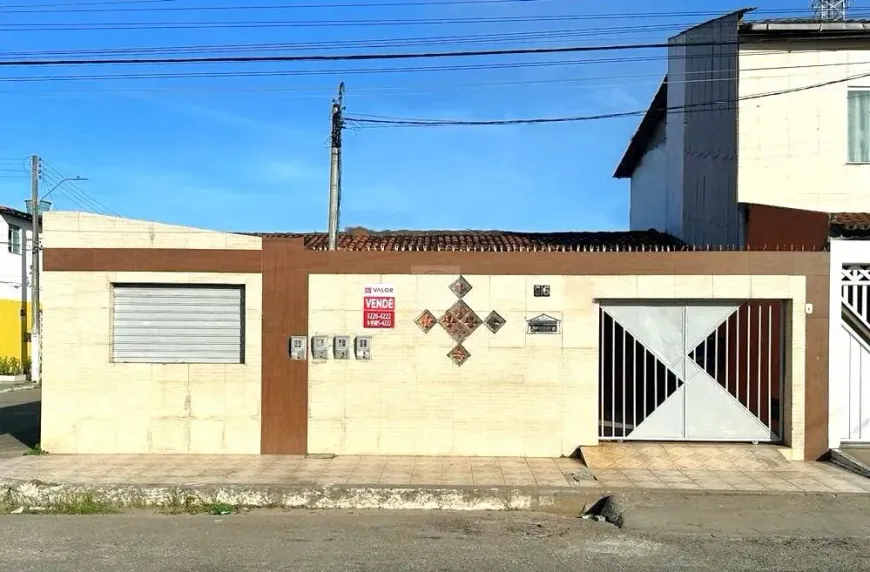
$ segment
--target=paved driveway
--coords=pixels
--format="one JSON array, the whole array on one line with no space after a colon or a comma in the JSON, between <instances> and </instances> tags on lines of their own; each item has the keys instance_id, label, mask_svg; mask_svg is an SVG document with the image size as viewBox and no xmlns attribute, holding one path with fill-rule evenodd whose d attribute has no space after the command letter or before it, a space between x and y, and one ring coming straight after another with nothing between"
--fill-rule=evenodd
<instances>
[{"instance_id":1,"label":"paved driveway","mask_svg":"<svg viewBox=\"0 0 870 572\"><path fill-rule=\"evenodd\" d=\"M41 400L41 390L36 389L0 394L0 458L19 456L35 445L39 443Z\"/></svg>"}]
</instances>

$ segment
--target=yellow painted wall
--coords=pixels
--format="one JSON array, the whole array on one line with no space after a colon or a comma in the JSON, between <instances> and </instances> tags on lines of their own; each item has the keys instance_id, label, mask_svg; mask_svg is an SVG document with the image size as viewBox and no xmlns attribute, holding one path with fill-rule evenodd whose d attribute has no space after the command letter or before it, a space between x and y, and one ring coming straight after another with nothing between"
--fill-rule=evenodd
<instances>
[{"instance_id":1,"label":"yellow painted wall","mask_svg":"<svg viewBox=\"0 0 870 572\"><path fill-rule=\"evenodd\" d=\"M20 316L21 300L16 300L0 299L0 357L13 357L21 360L21 320ZM30 303L27 304L28 326L29 330L30 316ZM29 353L29 343L28 345L28 355Z\"/></svg>"}]
</instances>

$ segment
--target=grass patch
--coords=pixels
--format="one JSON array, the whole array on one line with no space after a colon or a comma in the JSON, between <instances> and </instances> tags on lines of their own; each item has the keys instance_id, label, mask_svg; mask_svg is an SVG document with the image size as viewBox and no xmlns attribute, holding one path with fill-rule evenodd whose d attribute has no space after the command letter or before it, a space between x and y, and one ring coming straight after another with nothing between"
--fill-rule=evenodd
<instances>
[{"instance_id":1,"label":"grass patch","mask_svg":"<svg viewBox=\"0 0 870 572\"><path fill-rule=\"evenodd\" d=\"M46 455L49 453L42 449L39 443L34 446L24 453L25 456L40 455Z\"/></svg>"},{"instance_id":2,"label":"grass patch","mask_svg":"<svg viewBox=\"0 0 870 572\"><path fill-rule=\"evenodd\" d=\"M228 515L237 512L237 507L226 503L208 502L202 502L193 495L182 495L179 491L175 491L172 495L167 503L161 507L161 512L171 515L190 514Z\"/></svg>"},{"instance_id":3,"label":"grass patch","mask_svg":"<svg viewBox=\"0 0 870 572\"><path fill-rule=\"evenodd\" d=\"M115 514L120 512L119 508L105 501L97 499L89 493L78 495L74 495L59 501L46 508L46 512L54 514L80 515Z\"/></svg>"}]
</instances>

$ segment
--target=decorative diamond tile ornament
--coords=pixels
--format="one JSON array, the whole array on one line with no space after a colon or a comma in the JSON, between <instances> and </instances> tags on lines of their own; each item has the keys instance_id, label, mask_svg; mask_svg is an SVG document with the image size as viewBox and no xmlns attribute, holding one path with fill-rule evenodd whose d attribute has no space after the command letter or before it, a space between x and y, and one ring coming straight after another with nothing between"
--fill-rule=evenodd
<instances>
[{"instance_id":1,"label":"decorative diamond tile ornament","mask_svg":"<svg viewBox=\"0 0 870 572\"><path fill-rule=\"evenodd\" d=\"M449 287L452 293L460 299L464 297L467 293L471 291L472 287L470 283L462 276L458 277Z\"/></svg>"},{"instance_id":2,"label":"decorative diamond tile ornament","mask_svg":"<svg viewBox=\"0 0 870 572\"><path fill-rule=\"evenodd\" d=\"M447 355L457 366L462 366L471 356L470 352L460 343L455 346Z\"/></svg>"},{"instance_id":3,"label":"decorative diamond tile ornament","mask_svg":"<svg viewBox=\"0 0 870 572\"><path fill-rule=\"evenodd\" d=\"M428 333L438 322L435 316L428 310L424 310L415 320L416 325L425 333Z\"/></svg>"},{"instance_id":4,"label":"decorative diamond tile ornament","mask_svg":"<svg viewBox=\"0 0 870 572\"><path fill-rule=\"evenodd\" d=\"M495 311L492 311L487 317L484 322L486 326L492 333L496 333L505 325L506 321L502 316Z\"/></svg>"},{"instance_id":5,"label":"decorative diamond tile ornament","mask_svg":"<svg viewBox=\"0 0 870 572\"><path fill-rule=\"evenodd\" d=\"M439 321L440 324L455 341L460 343L466 339L470 333L464 324L456 316L451 310L448 310Z\"/></svg>"},{"instance_id":6,"label":"decorative diamond tile ornament","mask_svg":"<svg viewBox=\"0 0 870 572\"><path fill-rule=\"evenodd\" d=\"M440 324L457 345L446 355L459 367L472 356L462 343L483 324L494 334L505 325L505 320L495 311L490 312L486 320L482 320L468 305L462 298L471 291L472 286L462 275L449 285L451 291L458 299L438 320L427 309L414 321L424 333L428 333L436 323Z\"/></svg>"}]
</instances>

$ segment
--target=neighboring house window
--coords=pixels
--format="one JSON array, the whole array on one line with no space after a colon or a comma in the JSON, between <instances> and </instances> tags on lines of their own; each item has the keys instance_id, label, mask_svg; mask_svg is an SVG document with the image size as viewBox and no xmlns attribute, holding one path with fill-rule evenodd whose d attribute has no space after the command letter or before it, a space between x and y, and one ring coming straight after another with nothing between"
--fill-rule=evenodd
<instances>
[{"instance_id":1,"label":"neighboring house window","mask_svg":"<svg viewBox=\"0 0 870 572\"><path fill-rule=\"evenodd\" d=\"M244 286L164 284L114 284L113 317L113 362L169 364L244 364Z\"/></svg>"},{"instance_id":2,"label":"neighboring house window","mask_svg":"<svg viewBox=\"0 0 870 572\"><path fill-rule=\"evenodd\" d=\"M20 227L10 224L8 227L8 252L15 254L21 254L22 249L21 244L22 231Z\"/></svg>"},{"instance_id":3,"label":"neighboring house window","mask_svg":"<svg viewBox=\"0 0 870 572\"><path fill-rule=\"evenodd\" d=\"M853 89L848 92L848 162L853 163L870 163L870 89Z\"/></svg>"}]
</instances>

